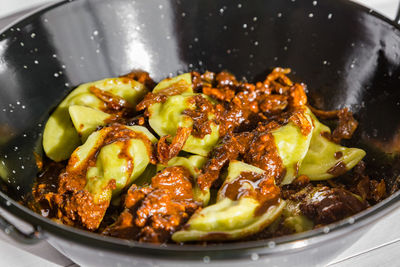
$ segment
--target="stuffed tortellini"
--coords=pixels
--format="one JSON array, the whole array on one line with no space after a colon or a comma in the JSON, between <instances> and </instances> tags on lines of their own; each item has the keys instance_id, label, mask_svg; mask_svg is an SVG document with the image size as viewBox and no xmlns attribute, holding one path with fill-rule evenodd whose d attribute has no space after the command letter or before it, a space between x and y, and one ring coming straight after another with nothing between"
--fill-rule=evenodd
<instances>
[{"instance_id":1,"label":"stuffed tortellini","mask_svg":"<svg viewBox=\"0 0 400 267\"><path fill-rule=\"evenodd\" d=\"M75 148L81 144L80 136L74 125L71 121L71 117L69 107L73 105L88 107L108 113L114 113L115 109L120 109L128 106L132 108L140 101L147 92L146 87L142 84L129 78L110 78L94 82L83 84L75 89L62 101L51 115L47 121L43 135L43 147L46 154L49 158L55 161L67 160ZM72 111L75 121L87 115L84 113L80 114L75 112L76 108ZM93 126L83 130L86 138L90 133L89 129L93 130ZM101 117L106 117L100 115L90 123L93 123ZM105 120L100 120L99 125L103 125ZM112 102L118 99L117 104ZM80 130L80 125L77 125L78 130ZM123 106L118 106L120 104Z\"/></svg>"},{"instance_id":2,"label":"stuffed tortellini","mask_svg":"<svg viewBox=\"0 0 400 267\"><path fill-rule=\"evenodd\" d=\"M312 132L313 126L310 112L307 108L304 112L304 117L309 125L310 129L304 134L299 126L294 124L293 122L289 122L288 124L273 131L272 134L280 157L285 168L285 174L282 180L283 185L291 183L297 176L298 171L298 167L302 164L303 160L306 155L309 148L312 136Z\"/></svg>"},{"instance_id":3,"label":"stuffed tortellini","mask_svg":"<svg viewBox=\"0 0 400 267\"><path fill-rule=\"evenodd\" d=\"M274 177L268 177L264 171L258 168L239 161L233 161L229 164L228 173L223 184L218 192L217 202L207 207L196 212L189 220L182 230L173 234L172 239L177 242L182 242L204 240L230 240L242 238L258 232L266 227L276 219L280 214L285 205L285 201L279 198L279 188L275 186Z\"/></svg>"},{"instance_id":4,"label":"stuffed tortellini","mask_svg":"<svg viewBox=\"0 0 400 267\"><path fill-rule=\"evenodd\" d=\"M314 126L311 142L306 155L299 169L299 174L308 176L312 180L326 180L343 174L354 167L358 163L359 163L366 154L364 150L356 148L348 148L335 143L322 135L325 133L330 134L330 128L320 123L316 117L312 113L312 118Z\"/></svg>"},{"instance_id":5,"label":"stuffed tortellini","mask_svg":"<svg viewBox=\"0 0 400 267\"><path fill-rule=\"evenodd\" d=\"M171 96L163 103L155 103L149 107L149 123L153 130L160 136L168 135L169 136L174 137L179 127L192 128L194 123L192 118L184 113L188 110L194 110L198 107L195 98L199 99L200 97L206 101L209 101L205 95L188 93L182 93L184 94ZM214 122L213 120L215 116L210 110L207 115L207 120L209 123L209 133L205 134L202 136L196 136L192 133L186 141L182 149L184 151L196 154L203 156L207 156L208 154L218 142L219 138L219 125Z\"/></svg>"},{"instance_id":6,"label":"stuffed tortellini","mask_svg":"<svg viewBox=\"0 0 400 267\"><path fill-rule=\"evenodd\" d=\"M145 127L137 126L127 126L115 124L92 133L84 144L78 147L72 154L65 172L62 176L64 186L60 187L59 192L63 192L73 189L72 199L76 198L74 194L79 194L83 191L90 195L85 198L91 203L85 203L85 205L91 205L105 207L107 208L113 196L118 196L123 188L129 187L135 179L144 172L149 162L154 161L152 158L152 146L157 140ZM96 229L100 223L105 212L105 208L97 211L97 220L85 220L85 214L80 215L81 219L81 223L90 229ZM84 221L90 221L87 225ZM77 183L82 186L76 186Z\"/></svg>"},{"instance_id":7,"label":"stuffed tortellini","mask_svg":"<svg viewBox=\"0 0 400 267\"><path fill-rule=\"evenodd\" d=\"M171 141L178 133L178 128L191 128L191 133L187 138L181 150L203 156L205 156L209 153L219 140L219 126L215 121L215 115L213 111L214 101L207 96L202 94L198 94L193 92L192 78L190 73L186 73L176 77L161 81L154 89L151 95L154 99L149 101L148 108L149 123L151 127L160 137L165 136L169 136L168 141Z\"/></svg>"}]
</instances>

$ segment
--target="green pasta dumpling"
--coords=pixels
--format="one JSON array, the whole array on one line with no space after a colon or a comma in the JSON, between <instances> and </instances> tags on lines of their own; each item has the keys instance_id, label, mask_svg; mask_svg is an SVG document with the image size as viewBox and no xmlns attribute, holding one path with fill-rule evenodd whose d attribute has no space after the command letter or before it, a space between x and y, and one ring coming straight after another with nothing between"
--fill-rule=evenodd
<instances>
[{"instance_id":1,"label":"green pasta dumpling","mask_svg":"<svg viewBox=\"0 0 400 267\"><path fill-rule=\"evenodd\" d=\"M348 148L332 142L321 134L325 132L329 134L331 129L319 122L317 118L312 114L313 123L315 126L313 130L310 146L299 170L299 174L308 176L312 180L326 180L343 174L359 163L366 154L364 150L356 148Z\"/></svg>"},{"instance_id":2,"label":"green pasta dumpling","mask_svg":"<svg viewBox=\"0 0 400 267\"><path fill-rule=\"evenodd\" d=\"M178 127L192 127L193 123L193 119L190 116L183 114L185 110L194 110L196 107L195 101L192 101L193 97L200 96L209 101L207 96L199 94L188 93L184 93L180 95L169 96L164 103L155 103L149 107L149 123L153 130L160 136L170 135L172 139L176 134ZM213 120L215 116L212 112L208 112L208 119L210 122L211 133L207 134L203 137L197 137L191 134L184 145L182 150L202 156L207 156L217 143L219 139L219 125L214 122Z\"/></svg>"},{"instance_id":3,"label":"green pasta dumpling","mask_svg":"<svg viewBox=\"0 0 400 267\"><path fill-rule=\"evenodd\" d=\"M152 92L155 93L159 93L166 89L173 88L179 89L178 91L182 93L193 93L192 82L192 78L190 73L185 73L178 76L172 78L168 78L163 80L156 85Z\"/></svg>"},{"instance_id":4,"label":"green pasta dumpling","mask_svg":"<svg viewBox=\"0 0 400 267\"><path fill-rule=\"evenodd\" d=\"M218 193L217 202L203 209L197 211L189 220L182 230L174 233L172 239L177 242L181 242L205 240L230 240L239 239L256 233L263 229L273 222L281 214L286 202L278 198L275 203L270 205L260 215L258 211L263 204L251 195L256 194L257 189L252 187L251 182L239 182L242 173L261 174L265 172L258 168L239 161L233 161L229 164L228 173L224 183ZM232 199L225 195L228 185L237 182L242 186L237 190L248 190L249 194L241 195L238 191L238 199Z\"/></svg>"},{"instance_id":5,"label":"green pasta dumpling","mask_svg":"<svg viewBox=\"0 0 400 267\"><path fill-rule=\"evenodd\" d=\"M49 118L45 126L43 137L43 147L46 154L49 158L55 161L67 160L75 148L81 144L80 137L71 120L69 111L69 107L73 105L83 106L103 111L107 110L104 102L91 92L91 88L96 88L109 94L123 99L133 107L140 101L147 92L146 87L142 84L129 78L110 78L98 81L82 84L75 89L58 105L56 109Z\"/></svg>"},{"instance_id":6,"label":"green pasta dumpling","mask_svg":"<svg viewBox=\"0 0 400 267\"><path fill-rule=\"evenodd\" d=\"M107 121L112 119L113 115L104 112L96 109L84 106L73 105L69 107L69 113L73 124L76 130L80 137L82 142L85 142L90 134L95 131L98 126L103 126L107 124Z\"/></svg>"},{"instance_id":7,"label":"green pasta dumpling","mask_svg":"<svg viewBox=\"0 0 400 267\"><path fill-rule=\"evenodd\" d=\"M77 148L71 156L70 162L74 164L70 170L79 169L93 159L96 154L95 165L88 165L86 172L86 182L85 189L91 193L96 204L110 201L112 196L118 195L123 188L129 187L136 178L143 173L150 161L152 144L158 140L144 127L138 126L121 126L116 127L114 126L106 127L91 134L83 145ZM121 138L114 139L114 136L121 131L125 131L125 135Z\"/></svg>"},{"instance_id":8,"label":"green pasta dumpling","mask_svg":"<svg viewBox=\"0 0 400 267\"><path fill-rule=\"evenodd\" d=\"M272 132L278 152L281 158L282 162L285 167L286 172L282 181L282 185L289 184L296 178L297 174L297 168L302 162L308 150L312 136L312 130L305 136L301 131L301 129L292 122L289 122L288 124ZM307 114L306 115L307 119L311 121L311 117Z\"/></svg>"}]
</instances>

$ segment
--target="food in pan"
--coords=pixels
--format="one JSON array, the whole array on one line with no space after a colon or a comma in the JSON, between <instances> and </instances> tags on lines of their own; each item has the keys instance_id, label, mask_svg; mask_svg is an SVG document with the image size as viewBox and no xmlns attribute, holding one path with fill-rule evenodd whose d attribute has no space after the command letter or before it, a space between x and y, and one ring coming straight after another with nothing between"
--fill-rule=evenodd
<instances>
[{"instance_id":1,"label":"food in pan","mask_svg":"<svg viewBox=\"0 0 400 267\"><path fill-rule=\"evenodd\" d=\"M278 236L310 230L348 217L382 200L387 195L384 180L374 179L365 174L364 150L341 145L342 140L351 138L358 125L351 112L346 108L335 111L321 111L307 104L306 85L292 82L288 77L289 69L276 68L262 81L254 83L239 81L226 70L217 74L209 71L202 74L193 72L166 79L155 85L147 73L136 72L120 77L83 84L72 91L51 115L44 130L43 145L46 156L43 160L44 164L32 192L33 200L29 206L43 215L59 222L105 235L145 242L186 242L240 240L251 240ZM333 131L321 121L336 125Z\"/></svg>"}]
</instances>

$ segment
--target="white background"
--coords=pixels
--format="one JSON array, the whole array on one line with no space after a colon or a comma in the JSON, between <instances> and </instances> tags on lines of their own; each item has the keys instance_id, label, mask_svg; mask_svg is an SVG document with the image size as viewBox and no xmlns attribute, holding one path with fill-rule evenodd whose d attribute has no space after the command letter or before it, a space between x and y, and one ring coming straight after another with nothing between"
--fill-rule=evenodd
<instances>
[{"instance_id":1,"label":"white background","mask_svg":"<svg viewBox=\"0 0 400 267\"><path fill-rule=\"evenodd\" d=\"M397 211L375 225L371 230L333 261L330 266L340 267L356 265L361 266L400 266L400 262L398 258L400 247L400 211ZM16 243L7 236L0 232L0 266L25 267L34 267L75 266L72 262L64 257L45 242L32 246L23 246ZM51 0L0 0L0 18L49 2ZM399 0L353 0L367 6L390 18L394 18L397 8ZM390 235L386 234L389 229ZM0 214L4 213L0 209Z\"/></svg>"}]
</instances>

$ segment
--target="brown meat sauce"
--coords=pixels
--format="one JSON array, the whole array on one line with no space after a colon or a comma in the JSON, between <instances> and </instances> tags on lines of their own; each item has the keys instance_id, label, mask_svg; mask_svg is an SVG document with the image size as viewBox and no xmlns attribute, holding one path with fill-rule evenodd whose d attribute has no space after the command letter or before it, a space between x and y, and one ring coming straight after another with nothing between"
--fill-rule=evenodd
<instances>
[{"instance_id":1,"label":"brown meat sauce","mask_svg":"<svg viewBox=\"0 0 400 267\"><path fill-rule=\"evenodd\" d=\"M283 200L296 202L301 213L313 221L317 227L342 219L384 199L388 194L384 180L376 180L366 175L365 166L361 161L350 173L342 161L327 171L340 177L324 182L312 182L307 176L301 175L289 185L280 185L286 172L274 141L273 131L289 123L297 125L305 136L311 132L312 126L305 116L305 106L310 107L314 114L321 119L337 119L337 128L331 133L323 133L324 137L338 143L343 139L350 139L357 127L357 122L349 110L323 111L308 106L305 84L293 83L287 76L291 69L275 68L264 81L252 83L238 81L234 75L225 71L216 74L208 71L202 74L191 72L194 95L187 100L193 108L187 109L182 113L191 118L194 124L188 128L179 127L175 136L161 136L155 146L142 134L128 130L123 125L141 125L153 132L148 123L149 107L156 103L163 103L171 96L177 95L187 90L188 83L180 81L156 93L149 92L135 108L124 100L95 87L89 88L104 104L103 110L113 115L104 129L107 133L104 139L82 164L76 167L77 159L73 157L68 162L56 163L44 158L43 168L32 191L34 202L29 206L43 215L66 224L115 237L157 243L170 242L172 234L183 227L193 213L203 206L194 200L195 186L204 191L215 187L224 196L234 200L246 197L254 198L260 204L256 212L257 217L264 214L269 208ZM166 164L171 158L182 155L182 149L190 135L201 138L211 133L212 124L219 127L220 142L208 155L208 159L195 180L183 166L168 167L158 173L146 184L134 184L123 190L121 204L111 207L109 203L96 203L91 194L85 189L87 169L95 165L100 148L114 142L122 147L119 157L124 158L129 162L127 172L132 174L134 160L127 151L127 141L133 138L142 139L153 164ZM222 175L232 160L239 160L263 169L265 173L242 172L239 177L221 187ZM145 84L150 91L156 85L146 72L133 72L124 76L128 81L133 79ZM267 229L247 239L257 239L291 233L281 225L272 233ZM107 186L110 190L116 187L114 179ZM337 151L334 156L338 159L342 158L343 152ZM223 239L222 235L215 239Z\"/></svg>"},{"instance_id":2,"label":"brown meat sauce","mask_svg":"<svg viewBox=\"0 0 400 267\"><path fill-rule=\"evenodd\" d=\"M120 216L116 223L107 228L103 233L107 235L139 240L145 242L154 242L159 243L168 241L171 235L183 225L200 205L194 201L193 196L192 183L190 173L183 167L179 166L177 167L169 167L165 169L152 178L152 184L148 187L138 188L135 184L130 188L125 198L125 209Z\"/></svg>"},{"instance_id":3,"label":"brown meat sauce","mask_svg":"<svg viewBox=\"0 0 400 267\"><path fill-rule=\"evenodd\" d=\"M232 200L238 200L243 197L249 197L255 199L259 203L259 207L257 209L255 213L256 216L261 216L270 206L274 205L278 202L280 195L280 189L275 185L274 176L270 174L264 173L245 172L241 172L239 177L237 177L233 182L227 183L220 189L221 195L229 198Z\"/></svg>"}]
</instances>

